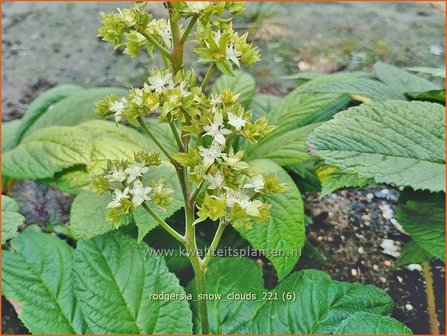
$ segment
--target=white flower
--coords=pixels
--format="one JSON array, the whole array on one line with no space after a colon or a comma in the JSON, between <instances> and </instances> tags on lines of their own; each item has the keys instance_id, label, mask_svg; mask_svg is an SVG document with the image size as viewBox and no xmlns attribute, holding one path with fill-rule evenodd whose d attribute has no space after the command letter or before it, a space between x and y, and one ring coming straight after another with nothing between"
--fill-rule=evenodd
<instances>
[{"instance_id":1,"label":"white flower","mask_svg":"<svg viewBox=\"0 0 447 336\"><path fill-rule=\"evenodd\" d=\"M132 100L132 102L141 107L143 104L143 90L141 89L135 88L137 89L133 89L133 92L134 96Z\"/></svg>"},{"instance_id":2,"label":"white flower","mask_svg":"<svg viewBox=\"0 0 447 336\"><path fill-rule=\"evenodd\" d=\"M259 211L259 209L263 204L262 202L258 200L254 200L252 201L248 199L246 199L239 201L239 203L238 203L241 208L245 209L248 215L255 217L257 217L261 215Z\"/></svg>"},{"instance_id":3,"label":"white flower","mask_svg":"<svg viewBox=\"0 0 447 336\"><path fill-rule=\"evenodd\" d=\"M205 148L201 146L199 146L199 155L203 158L203 162L205 166L208 166L214 163L218 158L226 156L225 155L222 151L221 147L217 142L213 142L209 148Z\"/></svg>"},{"instance_id":4,"label":"white flower","mask_svg":"<svg viewBox=\"0 0 447 336\"><path fill-rule=\"evenodd\" d=\"M230 112L228 112L228 123L232 126L238 131L240 131L242 127L244 127L246 123L246 120L239 116L237 116L233 114Z\"/></svg>"},{"instance_id":5,"label":"white flower","mask_svg":"<svg viewBox=\"0 0 447 336\"><path fill-rule=\"evenodd\" d=\"M142 163L133 163L132 165L128 167L125 171L128 175L127 183L128 182L129 183L133 182L136 178L140 177L150 169L147 167Z\"/></svg>"},{"instance_id":6,"label":"white flower","mask_svg":"<svg viewBox=\"0 0 447 336\"><path fill-rule=\"evenodd\" d=\"M192 2L186 2L186 4L191 12L198 14L205 9L211 5L211 3L210 2L202 1L196 1Z\"/></svg>"},{"instance_id":7,"label":"white flower","mask_svg":"<svg viewBox=\"0 0 447 336\"><path fill-rule=\"evenodd\" d=\"M152 198L148 195L152 190L152 187L144 187L143 183L141 181L137 180L136 180L133 185L133 189L130 190L130 193L133 195L132 200L134 207L138 207L139 206L146 201L148 201Z\"/></svg>"},{"instance_id":8,"label":"white flower","mask_svg":"<svg viewBox=\"0 0 447 336\"><path fill-rule=\"evenodd\" d=\"M230 208L234 206L234 204L240 204L238 203L242 200L248 199L249 201L249 196L240 191L236 191L232 189L228 188L225 189L227 189L226 194L226 206Z\"/></svg>"},{"instance_id":9,"label":"white flower","mask_svg":"<svg viewBox=\"0 0 447 336\"><path fill-rule=\"evenodd\" d=\"M174 84L172 80L172 76L170 73L166 73L158 72L149 77L148 80L149 85L148 86L149 89L158 93L162 93L163 89L168 87L171 88L175 85Z\"/></svg>"},{"instance_id":10,"label":"white flower","mask_svg":"<svg viewBox=\"0 0 447 336\"><path fill-rule=\"evenodd\" d=\"M260 192L264 187L265 181L262 175L260 174L259 174L251 178L251 183L247 184L244 185L244 188L253 188L255 192Z\"/></svg>"},{"instance_id":11,"label":"white flower","mask_svg":"<svg viewBox=\"0 0 447 336\"><path fill-rule=\"evenodd\" d=\"M208 135L212 137L218 144L223 145L224 145L226 141L225 139L225 135L232 134L230 130L224 128L222 115L220 113L216 113L214 116L213 122L211 124L204 126L204 130L206 131L205 135Z\"/></svg>"},{"instance_id":12,"label":"white flower","mask_svg":"<svg viewBox=\"0 0 447 336\"><path fill-rule=\"evenodd\" d=\"M210 101L212 108L215 108L221 105L222 104L222 100L220 95L211 95Z\"/></svg>"},{"instance_id":13,"label":"white flower","mask_svg":"<svg viewBox=\"0 0 447 336\"><path fill-rule=\"evenodd\" d=\"M127 187L122 191L118 189L114 191L114 194L113 199L107 206L107 208L113 208L120 207L121 205L121 200L124 199L128 199L129 188Z\"/></svg>"},{"instance_id":14,"label":"white flower","mask_svg":"<svg viewBox=\"0 0 447 336\"><path fill-rule=\"evenodd\" d=\"M240 66L239 59L241 57L242 53L236 49L236 47L232 43L228 45L226 49L226 57L234 63L239 67Z\"/></svg>"},{"instance_id":15,"label":"white flower","mask_svg":"<svg viewBox=\"0 0 447 336\"><path fill-rule=\"evenodd\" d=\"M206 179L210 184L208 188L209 189L217 189L221 188L223 184L224 178L223 174L219 171L217 171L214 175L208 174L207 175Z\"/></svg>"},{"instance_id":16,"label":"white flower","mask_svg":"<svg viewBox=\"0 0 447 336\"><path fill-rule=\"evenodd\" d=\"M128 104L126 98L122 97L119 101L116 101L109 103L109 110L114 113L115 120L117 123L121 121L123 111L124 111Z\"/></svg>"},{"instance_id":17,"label":"white flower","mask_svg":"<svg viewBox=\"0 0 447 336\"><path fill-rule=\"evenodd\" d=\"M126 178L126 173L122 170L114 168L112 168L108 175L105 176L106 179L110 182L123 182Z\"/></svg>"}]
</instances>

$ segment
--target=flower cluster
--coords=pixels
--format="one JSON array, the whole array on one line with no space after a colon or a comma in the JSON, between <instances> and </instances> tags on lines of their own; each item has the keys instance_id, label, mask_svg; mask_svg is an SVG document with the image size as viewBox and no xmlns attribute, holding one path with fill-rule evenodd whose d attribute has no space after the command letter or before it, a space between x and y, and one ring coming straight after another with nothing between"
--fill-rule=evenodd
<instances>
[{"instance_id":1,"label":"flower cluster","mask_svg":"<svg viewBox=\"0 0 447 336\"><path fill-rule=\"evenodd\" d=\"M103 174L94 177L92 181L92 188L97 194L101 194L105 192L112 192L112 200L107 206L108 210L107 217L118 227L124 216L146 202L151 201L151 204L162 207L170 204L173 200L168 196L174 191L166 187L163 178L157 181L153 180L151 183L147 184L147 179L143 177L149 172L151 166L159 166L161 162L158 154L143 151L135 153L133 162L122 160L124 161L109 160Z\"/></svg>"}]
</instances>

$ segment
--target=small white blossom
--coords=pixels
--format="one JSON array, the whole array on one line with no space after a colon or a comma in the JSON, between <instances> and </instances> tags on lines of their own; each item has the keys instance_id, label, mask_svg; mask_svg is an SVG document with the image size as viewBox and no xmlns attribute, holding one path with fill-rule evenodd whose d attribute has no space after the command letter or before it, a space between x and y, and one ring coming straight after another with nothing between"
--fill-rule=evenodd
<instances>
[{"instance_id":1,"label":"small white blossom","mask_svg":"<svg viewBox=\"0 0 447 336\"><path fill-rule=\"evenodd\" d=\"M246 120L239 116L237 116L233 114L230 112L228 112L228 123L232 126L238 131L240 131L242 127L244 127L246 123Z\"/></svg>"},{"instance_id":2,"label":"small white blossom","mask_svg":"<svg viewBox=\"0 0 447 336\"><path fill-rule=\"evenodd\" d=\"M254 200L252 201L249 199L242 199L244 200L240 200L238 203L240 207L246 210L246 211L248 215L256 217L261 215L259 211L259 209L263 204L262 202L258 200Z\"/></svg>"},{"instance_id":3,"label":"small white blossom","mask_svg":"<svg viewBox=\"0 0 447 336\"><path fill-rule=\"evenodd\" d=\"M138 207L139 206L146 201L148 201L152 198L148 195L152 190L152 187L144 187L143 183L141 181L137 180L136 180L133 185L133 189L130 190L130 193L133 195L132 200L134 207Z\"/></svg>"},{"instance_id":4,"label":"small white blossom","mask_svg":"<svg viewBox=\"0 0 447 336\"><path fill-rule=\"evenodd\" d=\"M117 123L121 121L123 113L128 104L126 98L123 97L118 101L113 102L109 103L109 110L114 113L115 120Z\"/></svg>"},{"instance_id":5,"label":"small white blossom","mask_svg":"<svg viewBox=\"0 0 447 336\"><path fill-rule=\"evenodd\" d=\"M138 89L133 89L134 97L132 98L132 102L141 107L143 104L143 91L144 90L136 88Z\"/></svg>"},{"instance_id":6,"label":"small white blossom","mask_svg":"<svg viewBox=\"0 0 447 336\"><path fill-rule=\"evenodd\" d=\"M236 47L232 43L228 45L226 49L226 57L234 63L239 67L240 66L239 59L241 57L242 53L236 49Z\"/></svg>"},{"instance_id":7,"label":"small white blossom","mask_svg":"<svg viewBox=\"0 0 447 336\"><path fill-rule=\"evenodd\" d=\"M212 108L215 108L221 105L222 104L222 100L220 95L213 95L212 93L210 100L210 101Z\"/></svg>"},{"instance_id":8,"label":"small white blossom","mask_svg":"<svg viewBox=\"0 0 447 336\"><path fill-rule=\"evenodd\" d=\"M126 178L126 173L122 170L114 168L112 168L108 175L105 176L106 179L110 182L123 182Z\"/></svg>"},{"instance_id":9,"label":"small white blossom","mask_svg":"<svg viewBox=\"0 0 447 336\"><path fill-rule=\"evenodd\" d=\"M204 130L206 131L205 135L208 135L212 137L218 144L223 145L224 145L226 141L225 139L225 135L232 134L230 130L224 128L222 115L220 113L216 113L213 118L213 122L208 125L204 126Z\"/></svg>"},{"instance_id":10,"label":"small white blossom","mask_svg":"<svg viewBox=\"0 0 447 336\"><path fill-rule=\"evenodd\" d=\"M147 167L142 163L133 163L132 165L128 167L125 171L128 175L128 177L127 182L130 183L132 182L139 177L140 177L150 169Z\"/></svg>"},{"instance_id":11,"label":"small white blossom","mask_svg":"<svg viewBox=\"0 0 447 336\"><path fill-rule=\"evenodd\" d=\"M234 204L239 204L241 200L242 201L245 200L249 200L249 196L240 191L236 191L232 189L228 188L226 188L226 206L230 208L234 206Z\"/></svg>"},{"instance_id":12,"label":"small white blossom","mask_svg":"<svg viewBox=\"0 0 447 336\"><path fill-rule=\"evenodd\" d=\"M107 206L107 208L113 208L120 207L121 205L121 200L124 199L128 199L129 197L128 195L129 191L129 187L127 187L122 191L118 189L114 191L114 194L113 199Z\"/></svg>"},{"instance_id":13,"label":"small white blossom","mask_svg":"<svg viewBox=\"0 0 447 336\"><path fill-rule=\"evenodd\" d=\"M200 14L200 12L204 10L211 5L211 3L206 1L195 1L193 2L186 2L186 4L191 12L198 14Z\"/></svg>"},{"instance_id":14,"label":"small white blossom","mask_svg":"<svg viewBox=\"0 0 447 336\"><path fill-rule=\"evenodd\" d=\"M216 142L213 142L209 148L205 148L201 146L199 146L199 155L203 158L204 162L203 162L205 166L208 166L214 163L217 159L225 156L220 145Z\"/></svg>"},{"instance_id":15,"label":"small white blossom","mask_svg":"<svg viewBox=\"0 0 447 336\"><path fill-rule=\"evenodd\" d=\"M164 88L172 88L174 85L171 74L159 72L154 74L148 78L148 85L147 87L151 90L160 93L162 92Z\"/></svg>"},{"instance_id":16,"label":"small white blossom","mask_svg":"<svg viewBox=\"0 0 447 336\"><path fill-rule=\"evenodd\" d=\"M260 174L259 174L251 178L251 183L244 185L244 188L253 188L255 192L261 192L264 187L265 183L264 177Z\"/></svg>"},{"instance_id":17,"label":"small white blossom","mask_svg":"<svg viewBox=\"0 0 447 336\"><path fill-rule=\"evenodd\" d=\"M223 174L219 171L217 171L214 175L208 174L207 175L206 179L210 184L208 188L209 189L218 189L222 187L223 185L224 178Z\"/></svg>"}]
</instances>

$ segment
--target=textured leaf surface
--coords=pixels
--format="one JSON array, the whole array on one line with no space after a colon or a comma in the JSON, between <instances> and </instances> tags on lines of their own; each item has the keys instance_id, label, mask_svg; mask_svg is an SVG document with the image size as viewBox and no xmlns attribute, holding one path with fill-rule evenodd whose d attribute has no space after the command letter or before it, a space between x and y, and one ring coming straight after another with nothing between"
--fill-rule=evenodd
<instances>
[{"instance_id":1,"label":"textured leaf surface","mask_svg":"<svg viewBox=\"0 0 447 336\"><path fill-rule=\"evenodd\" d=\"M410 67L412 68L407 68L408 71L410 71L428 74L435 77L445 78L446 76L446 69L444 68L423 67Z\"/></svg>"},{"instance_id":2,"label":"textured leaf surface","mask_svg":"<svg viewBox=\"0 0 447 336\"><path fill-rule=\"evenodd\" d=\"M74 85L60 85L45 91L36 98L29 106L22 119L22 122L18 131L17 137L19 141L21 140L24 135L28 130L40 117L53 108L55 104L61 101L70 96L81 93L84 89L78 86ZM74 110L73 113L77 113Z\"/></svg>"},{"instance_id":3,"label":"textured leaf surface","mask_svg":"<svg viewBox=\"0 0 447 336\"><path fill-rule=\"evenodd\" d=\"M230 89L234 92L240 95L239 97L239 101L243 106L247 106L250 102L255 94L255 90L256 86L255 79L250 75L244 72L236 71L235 76L223 75L214 83L211 89L211 94L218 95L226 89Z\"/></svg>"},{"instance_id":4,"label":"textured leaf surface","mask_svg":"<svg viewBox=\"0 0 447 336\"><path fill-rule=\"evenodd\" d=\"M111 87L104 88L94 88L82 91L62 100L54 105L30 125L23 134L25 138L40 129L52 126L72 126L88 120L96 119L98 118L94 113L94 107L96 102L99 101L109 94L116 94L118 97L127 94L127 90Z\"/></svg>"},{"instance_id":5,"label":"textured leaf surface","mask_svg":"<svg viewBox=\"0 0 447 336\"><path fill-rule=\"evenodd\" d=\"M264 172L267 176L272 175L278 176L281 182L286 184L288 188L287 192L266 197L267 201L272 204L270 221L266 223L254 223L253 228L249 230L242 228L238 230L245 239L256 249L267 251L266 257L271 261L277 272L280 280L289 274L299 259L305 238L304 231L304 215L303 204L300 193L294 182L282 168L270 160L256 160L249 163L255 169ZM268 250L277 250L277 254L268 252Z\"/></svg>"},{"instance_id":6,"label":"textured leaf surface","mask_svg":"<svg viewBox=\"0 0 447 336\"><path fill-rule=\"evenodd\" d=\"M444 89L440 90L433 90L429 91L412 93L408 93L406 94L410 99L411 100L418 100L423 101L436 102L445 105L446 99L446 91L447 90Z\"/></svg>"},{"instance_id":7,"label":"textured leaf surface","mask_svg":"<svg viewBox=\"0 0 447 336\"><path fill-rule=\"evenodd\" d=\"M38 179L51 178L57 172L76 165L87 165L89 162L89 153L93 150L90 135L82 130L69 127L52 127L41 131L37 132L23 140L16 148L3 154L2 166L4 175L19 179Z\"/></svg>"},{"instance_id":8,"label":"textured leaf surface","mask_svg":"<svg viewBox=\"0 0 447 336\"><path fill-rule=\"evenodd\" d=\"M446 233L445 224L445 194L438 193L438 194L421 193L399 202L397 209L397 219L404 229L421 248L445 262L445 237Z\"/></svg>"},{"instance_id":9,"label":"textured leaf surface","mask_svg":"<svg viewBox=\"0 0 447 336\"><path fill-rule=\"evenodd\" d=\"M114 225L110 222L106 220L106 207L112 198L110 193L105 193L99 196L89 191L81 191L74 200L71 207L70 216L70 231L73 235L75 239L88 239L105 233L114 229Z\"/></svg>"},{"instance_id":10,"label":"textured leaf surface","mask_svg":"<svg viewBox=\"0 0 447 336\"><path fill-rule=\"evenodd\" d=\"M268 114L281 102L282 98L277 96L265 94L256 94L252 100L249 106L249 108L253 110L253 119L255 120L263 116Z\"/></svg>"},{"instance_id":11,"label":"textured leaf surface","mask_svg":"<svg viewBox=\"0 0 447 336\"><path fill-rule=\"evenodd\" d=\"M401 93L414 92L420 92L439 89L436 85L427 80L391 65L380 62L377 62L374 66L375 73L379 80L380 80L395 90L397 90Z\"/></svg>"},{"instance_id":12,"label":"textured leaf surface","mask_svg":"<svg viewBox=\"0 0 447 336\"><path fill-rule=\"evenodd\" d=\"M149 248L146 244L137 244L131 238L117 233L113 233L97 237L91 240L79 242L75 254L75 285L86 321L92 333L109 334L189 334L192 330L192 315L187 301L174 300L170 301L150 300L150 294L183 294L184 290L175 276L169 272L162 257L149 256L147 252Z\"/></svg>"},{"instance_id":13,"label":"textured leaf surface","mask_svg":"<svg viewBox=\"0 0 447 336\"><path fill-rule=\"evenodd\" d=\"M390 314L393 306L391 298L382 290L372 286L334 281L326 273L315 270L306 270L292 274L281 282L277 287L270 292L263 288L260 266L251 260L244 258L216 258L211 262L206 276L208 293L223 294L222 300L209 302L210 327L212 333L285 334L333 334L343 321L357 312L366 312L371 314L384 315ZM246 295L246 300L229 301L227 295L233 293ZM251 300L247 294L255 294L257 301ZM189 291L194 292L194 282L188 286Z\"/></svg>"},{"instance_id":14,"label":"textured leaf surface","mask_svg":"<svg viewBox=\"0 0 447 336\"><path fill-rule=\"evenodd\" d=\"M340 323L340 324L335 331L334 334L381 334L385 335L392 334L412 334L410 329L400 322L388 316L380 316L380 315L363 312L355 313Z\"/></svg>"},{"instance_id":15,"label":"textured leaf surface","mask_svg":"<svg viewBox=\"0 0 447 336\"><path fill-rule=\"evenodd\" d=\"M356 174L352 173L345 173L341 171L336 167L324 165L320 165L316 170L317 175L321 183L321 190L320 197L323 197L337 190L345 188L356 188L363 187L367 185L374 184L374 179L365 179L359 178Z\"/></svg>"},{"instance_id":16,"label":"textured leaf surface","mask_svg":"<svg viewBox=\"0 0 447 336\"><path fill-rule=\"evenodd\" d=\"M175 212L183 207L183 198L180 184L178 180L176 172L173 166L165 161L162 166L156 167L152 167L146 175L145 173L144 180L145 185L150 185L152 180L158 181L162 177L165 181L165 185L174 191L170 196L173 200L173 202L167 206L161 209L155 206L151 207L153 211L159 215L163 219L171 217ZM134 219L138 229L138 241L140 242L147 233L160 224L149 214L146 211L143 207L139 207L133 214Z\"/></svg>"},{"instance_id":17,"label":"textured leaf surface","mask_svg":"<svg viewBox=\"0 0 447 336\"><path fill-rule=\"evenodd\" d=\"M19 213L19 209L17 203L11 198L2 194L1 198L2 206L2 220L1 224L2 230L2 244L18 235L18 227L24 223L25 218Z\"/></svg>"},{"instance_id":18,"label":"textured leaf surface","mask_svg":"<svg viewBox=\"0 0 447 336\"><path fill-rule=\"evenodd\" d=\"M2 122L1 126L2 148L2 153L3 153L15 147L17 143L17 136L18 130L21 124L21 120L19 119L18 119L6 122Z\"/></svg>"},{"instance_id":19,"label":"textured leaf surface","mask_svg":"<svg viewBox=\"0 0 447 336\"><path fill-rule=\"evenodd\" d=\"M327 164L336 166L351 173L356 173L363 178L374 178L377 183L387 183L434 191L445 190L445 112L442 105L424 102L387 101L361 105L340 113L332 120L314 130L309 137L308 142L311 152L317 156L325 159Z\"/></svg>"},{"instance_id":20,"label":"textured leaf surface","mask_svg":"<svg viewBox=\"0 0 447 336\"><path fill-rule=\"evenodd\" d=\"M33 228L29 228L11 242L16 252L2 251L2 285L3 293L8 300L12 302L20 318L31 332L35 334L73 334L86 332L85 324L82 319L78 303L75 296L73 285L73 255L72 250L65 242L52 236L40 232Z\"/></svg>"}]
</instances>

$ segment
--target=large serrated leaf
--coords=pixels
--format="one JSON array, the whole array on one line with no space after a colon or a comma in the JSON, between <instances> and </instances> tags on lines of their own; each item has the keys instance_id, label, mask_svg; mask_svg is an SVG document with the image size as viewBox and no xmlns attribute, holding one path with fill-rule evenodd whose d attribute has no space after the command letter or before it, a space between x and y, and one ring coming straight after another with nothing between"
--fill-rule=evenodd
<instances>
[{"instance_id":1,"label":"large serrated leaf","mask_svg":"<svg viewBox=\"0 0 447 336\"><path fill-rule=\"evenodd\" d=\"M374 178L377 183L386 183L433 191L445 190L445 111L441 105L425 102L387 101L361 105L339 113L334 119L319 127L312 132L308 140L308 146L313 154L324 159L327 164L333 165L352 173L356 173L363 178Z\"/></svg>"},{"instance_id":2,"label":"large serrated leaf","mask_svg":"<svg viewBox=\"0 0 447 336\"><path fill-rule=\"evenodd\" d=\"M410 329L400 322L388 316L382 316L365 312L356 312L341 322L333 334L365 334L363 335L372 334L380 334L382 335L397 334L401 335L406 334L412 334Z\"/></svg>"},{"instance_id":3,"label":"large serrated leaf","mask_svg":"<svg viewBox=\"0 0 447 336\"><path fill-rule=\"evenodd\" d=\"M17 133L17 137L19 141L21 140L24 135L33 124L48 111L53 108L55 104L70 96L81 93L84 89L78 86L74 85L61 85L50 89L46 91L39 95L36 99L32 101L22 119L20 127Z\"/></svg>"},{"instance_id":4,"label":"large serrated leaf","mask_svg":"<svg viewBox=\"0 0 447 336\"><path fill-rule=\"evenodd\" d=\"M28 329L35 334L66 334L85 333L86 329L74 291L73 282L73 255L72 250L66 243L61 240L38 231L32 227L25 231L11 242L12 246L17 252L2 251L2 290L7 299L12 302L20 318Z\"/></svg>"},{"instance_id":5,"label":"large serrated leaf","mask_svg":"<svg viewBox=\"0 0 447 336\"><path fill-rule=\"evenodd\" d=\"M16 202L11 198L5 195L1 195L2 211L2 219L1 223L2 231L2 244L18 235L18 227L23 224L25 219L19 212L19 208Z\"/></svg>"},{"instance_id":6,"label":"large serrated leaf","mask_svg":"<svg viewBox=\"0 0 447 336\"><path fill-rule=\"evenodd\" d=\"M414 264L419 264L425 261L429 261L432 257L432 255L423 249L413 240L411 240L402 247L400 251L400 255L396 263L396 267L401 267L405 265Z\"/></svg>"},{"instance_id":7,"label":"large serrated leaf","mask_svg":"<svg viewBox=\"0 0 447 336\"><path fill-rule=\"evenodd\" d=\"M265 115L267 115L274 110L277 105L281 102L282 98L277 96L265 94L256 94L252 100L249 106L249 108L253 110L253 119L255 120Z\"/></svg>"},{"instance_id":8,"label":"large serrated leaf","mask_svg":"<svg viewBox=\"0 0 447 336\"><path fill-rule=\"evenodd\" d=\"M272 205L271 212L271 217L268 223L254 223L252 229L248 229L242 228L238 229L242 236L256 249L264 250L267 258L271 261L277 272L280 280L289 274L299 259L305 238L304 215L303 204L300 193L294 182L282 168L270 160L256 160L249 163L255 170L263 172L267 175L277 175L281 182L288 186L287 192L266 197L266 201Z\"/></svg>"},{"instance_id":9,"label":"large serrated leaf","mask_svg":"<svg viewBox=\"0 0 447 336\"><path fill-rule=\"evenodd\" d=\"M235 76L223 75L215 81L211 89L211 94L216 95L222 93L225 89L229 89L239 95L239 102L244 106L248 106L252 99L255 94L256 85L255 80L252 76L244 72L236 71Z\"/></svg>"},{"instance_id":10,"label":"large serrated leaf","mask_svg":"<svg viewBox=\"0 0 447 336\"><path fill-rule=\"evenodd\" d=\"M411 193L410 195L404 194L403 198L399 203L396 211L398 220L404 229L421 248L434 256L440 259L445 263L445 237L446 233L445 222L445 194L441 193L435 194L430 193Z\"/></svg>"},{"instance_id":11,"label":"large serrated leaf","mask_svg":"<svg viewBox=\"0 0 447 336\"><path fill-rule=\"evenodd\" d=\"M374 70L377 78L395 90L396 90L403 94L410 92L421 92L439 89L436 85L427 80L391 65L380 62L374 63Z\"/></svg>"},{"instance_id":12,"label":"large serrated leaf","mask_svg":"<svg viewBox=\"0 0 447 336\"><path fill-rule=\"evenodd\" d=\"M91 240L79 242L75 254L75 287L80 299L82 310L91 333L106 334L189 334L192 330L192 317L187 300L152 300L149 294L181 294L185 293L178 280L173 274L169 272L162 257L150 255L149 247L145 244L138 244L129 237L114 232Z\"/></svg>"},{"instance_id":13,"label":"large serrated leaf","mask_svg":"<svg viewBox=\"0 0 447 336\"><path fill-rule=\"evenodd\" d=\"M32 134L38 130L52 126L72 126L88 120L96 119L98 118L94 113L95 103L108 95L113 94L120 96L127 94L127 90L120 88L107 87L103 88L95 88L84 90L58 102L31 124L21 136L25 138Z\"/></svg>"},{"instance_id":14,"label":"large serrated leaf","mask_svg":"<svg viewBox=\"0 0 447 336\"><path fill-rule=\"evenodd\" d=\"M262 283L260 266L251 260L243 258L216 258L210 263L206 276L208 294L222 294L222 299L215 301L209 301L210 332L218 334L231 333L258 334L333 334L342 326L349 327L352 334L361 334L364 327L361 323L357 325L344 322L349 317L358 313L368 313L368 321L389 315L393 305L391 298L382 290L372 286L334 281L326 273L316 270L305 270L291 275L282 281L276 288L271 291L264 289ZM391 332L401 331L406 333L411 332L394 319L388 317L382 321L395 328L387 328ZM190 292L195 294L193 281L187 288ZM234 294L239 295L243 298L234 299ZM369 334L375 334L374 330L369 330ZM192 309L196 311L195 303ZM198 325L196 320L195 329Z\"/></svg>"},{"instance_id":15,"label":"large serrated leaf","mask_svg":"<svg viewBox=\"0 0 447 336\"><path fill-rule=\"evenodd\" d=\"M2 149L2 153L3 153L15 147L17 143L17 134L21 124L21 120L19 119L18 119L6 122L2 122L1 127Z\"/></svg>"}]
</instances>

